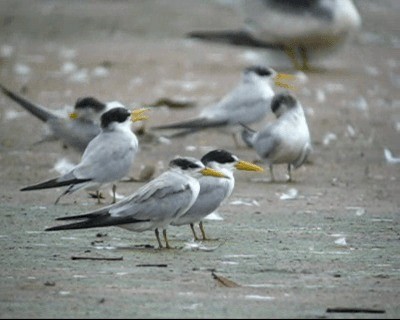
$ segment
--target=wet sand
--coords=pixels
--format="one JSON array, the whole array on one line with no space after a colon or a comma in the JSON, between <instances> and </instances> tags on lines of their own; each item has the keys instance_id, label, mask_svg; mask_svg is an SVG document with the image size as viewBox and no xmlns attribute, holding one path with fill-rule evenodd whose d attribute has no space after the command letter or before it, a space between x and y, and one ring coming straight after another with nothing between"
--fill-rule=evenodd
<instances>
[{"instance_id":1,"label":"wet sand","mask_svg":"<svg viewBox=\"0 0 400 320\"><path fill-rule=\"evenodd\" d=\"M55 142L34 145L42 135L43 125L4 96L0 95L0 177L1 221L0 226L1 256L0 318L390 318L400 316L399 192L400 166L385 159L384 149L389 149L394 157L400 157L399 133L400 123L400 72L398 22L400 6L394 1L357 1L363 20L363 29L355 39L335 54L321 61L318 72L298 74L303 80L295 93L304 106L311 131L314 152L307 163L293 173L294 183L285 182L286 166L277 166L275 172L279 181L271 184L267 167L264 174L236 172L236 187L229 200L218 211L219 220L205 220L205 228L212 241L194 243L189 227L171 227L168 231L173 250L158 250L153 232L135 233L117 228L108 228L44 233L45 228L57 224L54 218L83 213L100 206L83 191L64 197L57 206L52 205L62 189L20 193L21 187L55 176L54 163L63 158L77 163L79 155ZM233 11L219 4L204 2L181 1L90 2L36 1L2 1L0 5L1 29L0 83L51 109L65 114L79 96L92 95L106 101L118 100L129 106L148 105L165 98L195 104L185 108L154 107L145 127L187 118L198 113L202 107L218 100L238 82L243 68L256 62L268 64L280 71L295 72L286 58L256 50L200 42L184 38L187 31L235 26L240 21ZM157 176L176 153L199 157L213 148L226 148L249 162L257 158L255 152L244 147L236 148L230 136L208 131L167 142L158 139L160 133L147 130L147 135L140 136L141 150L132 168L132 176L137 177L144 165L155 166ZM123 196L134 192L144 182L119 182L117 191ZM283 199L292 192L298 192L293 199ZM104 205L112 200L107 192Z\"/></svg>"}]
</instances>

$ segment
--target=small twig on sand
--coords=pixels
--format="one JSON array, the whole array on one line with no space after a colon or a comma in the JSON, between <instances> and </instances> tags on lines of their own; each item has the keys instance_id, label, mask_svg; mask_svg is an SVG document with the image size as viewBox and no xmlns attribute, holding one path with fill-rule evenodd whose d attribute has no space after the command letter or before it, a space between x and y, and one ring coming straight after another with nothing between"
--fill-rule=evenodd
<instances>
[{"instance_id":1,"label":"small twig on sand","mask_svg":"<svg viewBox=\"0 0 400 320\"><path fill-rule=\"evenodd\" d=\"M71 259L74 260L101 260L114 261L118 261L123 260L123 257L92 257L76 256L72 256Z\"/></svg>"},{"instance_id":2,"label":"small twig on sand","mask_svg":"<svg viewBox=\"0 0 400 320\"><path fill-rule=\"evenodd\" d=\"M222 276L216 275L213 271L212 274L213 277L217 282L220 286L233 288L236 287L240 287L240 285L233 281L226 278Z\"/></svg>"},{"instance_id":3,"label":"small twig on sand","mask_svg":"<svg viewBox=\"0 0 400 320\"><path fill-rule=\"evenodd\" d=\"M355 308L357 307L351 308L339 307L337 308L327 308L326 312L331 313L385 313L385 310L374 309L364 308Z\"/></svg>"}]
</instances>

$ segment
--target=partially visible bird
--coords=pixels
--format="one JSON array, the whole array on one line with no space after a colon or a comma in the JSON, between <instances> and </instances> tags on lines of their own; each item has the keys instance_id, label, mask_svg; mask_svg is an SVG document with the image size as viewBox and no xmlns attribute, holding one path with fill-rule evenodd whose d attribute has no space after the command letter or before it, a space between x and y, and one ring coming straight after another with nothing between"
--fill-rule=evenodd
<instances>
[{"instance_id":1,"label":"partially visible bird","mask_svg":"<svg viewBox=\"0 0 400 320\"><path fill-rule=\"evenodd\" d=\"M271 68L262 66L252 66L244 69L240 83L223 97L219 102L203 109L197 117L181 122L156 126L151 128L156 130L167 129L184 129L171 137L179 136L211 128L215 128L232 134L236 145L239 145L236 135L240 130L240 122L248 125L259 122L270 112L269 106L274 93L274 85L285 87L291 86L283 82L293 76L286 74L278 73Z\"/></svg>"},{"instance_id":2,"label":"partially visible bird","mask_svg":"<svg viewBox=\"0 0 400 320\"><path fill-rule=\"evenodd\" d=\"M231 194L234 188L235 180L233 173L236 170L257 171L262 172L263 168L249 162L241 160L235 155L223 149L217 149L209 152L202 157L201 160L204 165L224 174L229 179L220 179L209 176L204 176L199 179L200 187L200 192L194 204L182 215L173 220L171 224L174 226L189 225L194 236L195 240L199 240L194 229L194 224L199 222L199 226L203 240L207 240L203 224L202 219L213 212L220 207Z\"/></svg>"},{"instance_id":3,"label":"partially visible bird","mask_svg":"<svg viewBox=\"0 0 400 320\"><path fill-rule=\"evenodd\" d=\"M268 124L258 132L244 126L242 133L242 137L245 143L250 147L254 148L261 160L269 165L272 182L275 180L273 172L273 165L278 164L288 164L288 169L289 181L292 181L291 166L295 169L301 166L306 160L312 150L312 146L309 129L304 112L303 108L299 101L290 93L282 93L277 95L272 99L271 108L276 117L276 121Z\"/></svg>"},{"instance_id":4,"label":"partially visible bird","mask_svg":"<svg viewBox=\"0 0 400 320\"><path fill-rule=\"evenodd\" d=\"M223 42L235 45L271 49L279 49L284 51L290 59L296 69L307 70L311 69L310 61L314 58L332 53L339 48L360 29L362 20L360 15L352 0L253 0L249 1L239 1L237 8L243 19L244 25L241 30L219 31L201 31L188 33L190 37L212 41Z\"/></svg>"},{"instance_id":5,"label":"partially visible bird","mask_svg":"<svg viewBox=\"0 0 400 320\"><path fill-rule=\"evenodd\" d=\"M74 223L47 228L46 231L91 228L113 226L120 227L131 231L140 232L150 230L154 230L160 249L163 246L159 236L159 230L162 230L166 248L171 248L168 241L167 234L167 228L171 221L183 214L195 201L199 193L200 187L198 180L199 176L208 175L225 178L223 174L212 169L205 167L201 161L191 157L182 157L178 156L170 161L168 170L163 173L140 188L136 192L114 204L85 214L69 217L58 218L57 220L78 220Z\"/></svg>"},{"instance_id":6,"label":"partially visible bird","mask_svg":"<svg viewBox=\"0 0 400 320\"><path fill-rule=\"evenodd\" d=\"M113 107L118 106L117 102L104 103L92 97L84 97L77 99L74 108L74 112L70 114L70 117L63 117L58 115L42 106L36 104L30 101L18 94L6 88L0 84L0 90L8 97L17 103L32 114L37 118L46 124L46 134L38 143L50 141L60 140L64 146L70 147L81 155L90 141L101 131L100 124L100 118L102 114Z\"/></svg>"},{"instance_id":7,"label":"partially visible bird","mask_svg":"<svg viewBox=\"0 0 400 320\"><path fill-rule=\"evenodd\" d=\"M21 191L37 190L67 186L68 188L56 199L55 204L57 204L61 197L81 189L85 189L96 190L100 202L99 189L102 185L115 182L127 175L130 169L138 150L138 139L131 129L131 121L138 121L148 119L142 114L148 109L138 109L131 112L124 107L116 107L104 113L101 117L101 131L88 145L83 154L80 162L72 170L65 174L56 178L30 186L22 188ZM115 196L116 186L114 183L113 188L113 202L116 201Z\"/></svg>"}]
</instances>

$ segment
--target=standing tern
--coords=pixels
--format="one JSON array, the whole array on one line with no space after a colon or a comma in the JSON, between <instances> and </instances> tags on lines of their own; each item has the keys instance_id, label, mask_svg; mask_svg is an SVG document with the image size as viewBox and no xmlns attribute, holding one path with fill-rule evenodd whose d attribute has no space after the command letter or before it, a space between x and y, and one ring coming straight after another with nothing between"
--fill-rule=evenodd
<instances>
[{"instance_id":1,"label":"standing tern","mask_svg":"<svg viewBox=\"0 0 400 320\"><path fill-rule=\"evenodd\" d=\"M236 145L239 145L236 136L240 129L240 122L247 125L259 122L265 117L270 110L269 107L271 100L274 95L274 85L281 86L287 88L291 86L282 81L292 78L294 76L288 74L278 73L271 68L260 66L252 66L245 68L240 83L231 91L224 96L217 104L206 107L197 117L186 121L152 127L152 129L182 129L184 130L172 136L179 136L205 129L212 128L216 128L232 134Z\"/></svg>"},{"instance_id":2,"label":"standing tern","mask_svg":"<svg viewBox=\"0 0 400 320\"><path fill-rule=\"evenodd\" d=\"M199 193L200 187L198 180L200 176L212 176L226 178L224 174L207 167L199 160L189 157L178 157L171 160L169 164L169 169L137 190L136 192L114 204L82 215L58 218L57 220L80 220L74 223L47 228L46 231L103 227L114 226L120 227L131 231L140 232L150 230L154 230L159 245L159 249L163 247L159 235L159 229L162 230L166 248L171 248L168 241L167 234L167 228L171 221L183 214L195 201Z\"/></svg>"},{"instance_id":3,"label":"standing tern","mask_svg":"<svg viewBox=\"0 0 400 320\"><path fill-rule=\"evenodd\" d=\"M119 180L128 174L138 149L138 139L131 129L130 121L140 121L148 118L142 114L148 109L138 109L131 112L124 107L116 107L104 113L101 117L101 132L89 143L82 156L80 163L75 166L72 170L65 174L56 178L34 185L22 188L21 191L37 190L67 186L69 187L59 196L55 202L56 205L61 197L80 189L95 189L97 193L99 202L99 188L104 184L111 183ZM113 202L115 202L115 195L116 187L114 183L113 188Z\"/></svg>"},{"instance_id":4,"label":"standing tern","mask_svg":"<svg viewBox=\"0 0 400 320\"><path fill-rule=\"evenodd\" d=\"M199 223L199 227L202 234L203 240L207 240L202 221L202 219L217 209L231 194L234 188L235 180L233 174L234 170L259 171L264 171L263 168L251 163L241 160L236 156L225 150L217 149L206 153L201 159L201 160L204 165L224 174L229 179L220 179L209 176L204 176L199 179L200 187L199 195L193 205L182 215L173 220L171 224L175 226L190 225L195 240L199 240L194 229L194 223Z\"/></svg>"},{"instance_id":5,"label":"standing tern","mask_svg":"<svg viewBox=\"0 0 400 320\"><path fill-rule=\"evenodd\" d=\"M315 57L322 56L332 53L345 44L361 27L362 19L352 0L255 0L238 2L237 9L243 21L243 27L238 30L204 31L195 31L187 34L191 37L210 41L227 43L232 45L281 50L288 56L296 69L311 70L310 61Z\"/></svg>"},{"instance_id":6,"label":"standing tern","mask_svg":"<svg viewBox=\"0 0 400 320\"><path fill-rule=\"evenodd\" d=\"M40 142L49 141L60 140L64 146L71 147L80 154L82 154L91 140L101 132L100 121L101 114L115 106L116 102L112 102L105 104L92 97L85 97L77 99L74 108L74 112L68 117L62 117L52 112L45 108L30 101L18 94L6 88L0 84L0 90L8 97L17 103L40 120L46 124L47 133Z\"/></svg>"},{"instance_id":7,"label":"standing tern","mask_svg":"<svg viewBox=\"0 0 400 320\"><path fill-rule=\"evenodd\" d=\"M260 158L269 165L272 182L275 180L273 173L273 165L285 163L288 165L289 182L292 180L291 171L291 167L298 168L305 162L312 150L312 147L309 130L305 115L301 104L294 96L289 93L282 93L277 95L272 99L271 108L276 117L276 121L265 126L264 128L257 132L245 126L242 132L242 137L245 143L250 147L254 148Z\"/></svg>"}]
</instances>

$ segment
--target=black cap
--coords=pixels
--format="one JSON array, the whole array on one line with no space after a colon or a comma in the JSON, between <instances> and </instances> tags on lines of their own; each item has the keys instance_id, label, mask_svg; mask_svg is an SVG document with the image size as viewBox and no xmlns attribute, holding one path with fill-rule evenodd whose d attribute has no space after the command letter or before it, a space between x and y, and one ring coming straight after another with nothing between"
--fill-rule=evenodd
<instances>
[{"instance_id":1,"label":"black cap","mask_svg":"<svg viewBox=\"0 0 400 320\"><path fill-rule=\"evenodd\" d=\"M117 122L121 123L125 122L127 118L131 116L131 112L125 108L121 107L115 107L101 115L101 126L102 128L106 128L109 124L113 122Z\"/></svg>"}]
</instances>

